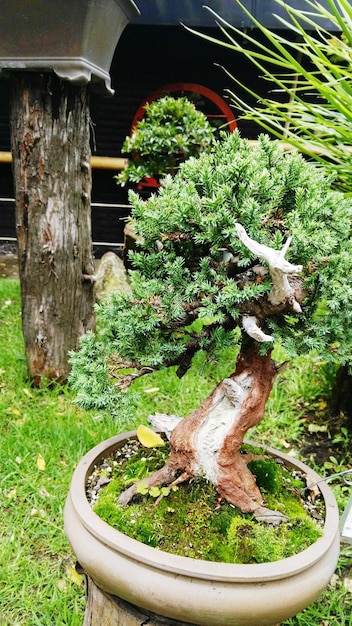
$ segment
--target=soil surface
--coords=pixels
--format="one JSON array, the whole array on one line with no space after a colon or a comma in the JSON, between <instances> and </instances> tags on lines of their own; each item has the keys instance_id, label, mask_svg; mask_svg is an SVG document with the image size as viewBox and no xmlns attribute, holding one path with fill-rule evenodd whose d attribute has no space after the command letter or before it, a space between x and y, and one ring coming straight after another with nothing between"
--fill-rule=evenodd
<instances>
[{"instance_id":1,"label":"soil surface","mask_svg":"<svg viewBox=\"0 0 352 626\"><path fill-rule=\"evenodd\" d=\"M313 463L320 468L323 468L325 463L329 463L332 457L337 460L338 466L347 464L352 468L352 449L351 445L352 433L352 418L342 413L334 417L328 411L324 418L319 417L319 430L313 427L316 423L316 413L307 412L305 417L306 425L304 435L299 447L300 454L303 460L308 463Z\"/></svg>"}]
</instances>

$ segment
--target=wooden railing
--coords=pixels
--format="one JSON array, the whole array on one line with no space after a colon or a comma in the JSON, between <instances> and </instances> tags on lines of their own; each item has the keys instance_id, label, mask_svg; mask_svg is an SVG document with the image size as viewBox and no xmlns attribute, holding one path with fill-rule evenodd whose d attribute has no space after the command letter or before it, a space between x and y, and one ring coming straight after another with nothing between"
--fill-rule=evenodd
<instances>
[{"instance_id":1,"label":"wooden railing","mask_svg":"<svg viewBox=\"0 0 352 626\"><path fill-rule=\"evenodd\" d=\"M117 157L93 156L91 158L91 165L92 169L120 170L123 170L126 166L128 162L127 158ZM12 163L12 157L11 152L0 151L0 163Z\"/></svg>"}]
</instances>

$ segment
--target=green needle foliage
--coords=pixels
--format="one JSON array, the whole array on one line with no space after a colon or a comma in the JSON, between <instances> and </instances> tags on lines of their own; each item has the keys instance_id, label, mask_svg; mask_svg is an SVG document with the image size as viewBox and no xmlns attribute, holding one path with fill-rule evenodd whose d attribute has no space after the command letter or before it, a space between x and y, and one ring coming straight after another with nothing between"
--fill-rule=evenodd
<instances>
[{"instance_id":1,"label":"green needle foliage","mask_svg":"<svg viewBox=\"0 0 352 626\"><path fill-rule=\"evenodd\" d=\"M201 151L210 149L214 138L213 130L205 115L194 106L186 97L174 98L170 96L164 96L145 106L145 116L136 125L131 136L127 136L122 147L122 152L128 154L130 160L127 167L116 176L117 183L123 186L128 182L137 183L147 177L154 177L158 179L167 174L173 175L177 170L181 162L192 156L197 156Z\"/></svg>"},{"instance_id":2,"label":"green needle foliage","mask_svg":"<svg viewBox=\"0 0 352 626\"><path fill-rule=\"evenodd\" d=\"M196 352L203 351L211 358L220 350L239 341L242 334L242 315L256 315L264 332L281 340L284 349L289 356L316 350L324 360L348 363L351 358L352 335L351 286L352 257L351 252L351 203L341 192L331 190L332 179L313 163L306 162L297 152L285 153L277 142L262 135L255 149L236 133L215 142L213 151L184 162L175 177L167 176L159 193L145 202L135 192L130 192L133 225L141 242L131 258L134 269L131 273L132 293L115 295L98 307L99 331L83 338L81 350L71 356L72 364L71 383L77 392L79 404L85 407L104 407L121 415L121 403L129 411L130 394L115 394L126 389L134 379L155 370L177 364L179 377L186 373ZM252 239L276 250L281 250L288 238L293 237L286 260L304 266L298 277L302 294L302 313L294 313L289 306L268 307L268 295L272 287L271 277L265 266L241 242L237 234L236 221L242 225ZM264 353L269 349L267 342L261 347Z\"/></svg>"},{"instance_id":3,"label":"green needle foliage","mask_svg":"<svg viewBox=\"0 0 352 626\"><path fill-rule=\"evenodd\" d=\"M337 174L336 185L350 193L352 181L351 149L352 143L352 110L351 106L352 90L352 4L347 0L325 0L324 5L315 0L304 0L304 9L295 9L283 0L275 0L282 15L277 17L277 28L285 29L285 35L282 30L272 31L260 23L239 0L235 0L250 17L260 36L245 32L227 22L212 10L208 8L218 22L223 38L210 37L202 33L198 35L228 48L251 60L254 67L268 84L269 95L264 96L254 91L229 72L237 87L237 91L230 93L234 104L240 109L244 118L253 120L276 137L285 139L291 145ZM340 34L332 35L328 28Z\"/></svg>"}]
</instances>

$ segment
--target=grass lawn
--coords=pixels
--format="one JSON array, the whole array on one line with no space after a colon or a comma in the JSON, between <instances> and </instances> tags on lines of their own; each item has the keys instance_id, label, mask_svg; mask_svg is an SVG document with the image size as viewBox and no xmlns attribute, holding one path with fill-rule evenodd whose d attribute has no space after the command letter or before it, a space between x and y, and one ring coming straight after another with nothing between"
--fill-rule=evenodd
<instances>
[{"instance_id":1,"label":"grass lawn","mask_svg":"<svg viewBox=\"0 0 352 626\"><path fill-rule=\"evenodd\" d=\"M0 495L0 588L1 626L82 625L85 602L84 582L75 570L75 561L63 531L63 509L73 469L82 455L101 440L131 428L155 410L183 415L196 406L226 372L233 369L234 354L226 353L219 365L211 366L199 358L194 368L179 382L172 371L139 380L143 400L139 414L128 424L119 424L111 420L107 414L81 411L74 405L72 392L66 387L32 389L27 378L21 329L19 284L17 280L0 279L0 462L1 472ZM299 360L287 368L273 390L267 410L267 418L251 436L301 457L325 475L351 468L352 452L350 448L351 437L347 420L342 416L332 424L327 413L327 398L331 389L332 374L314 357ZM350 611L352 595L352 546L344 546L338 568L330 586L312 606L292 619L284 622L284 626L352 626ZM351 490L339 480L332 484L342 511Z\"/></svg>"}]
</instances>

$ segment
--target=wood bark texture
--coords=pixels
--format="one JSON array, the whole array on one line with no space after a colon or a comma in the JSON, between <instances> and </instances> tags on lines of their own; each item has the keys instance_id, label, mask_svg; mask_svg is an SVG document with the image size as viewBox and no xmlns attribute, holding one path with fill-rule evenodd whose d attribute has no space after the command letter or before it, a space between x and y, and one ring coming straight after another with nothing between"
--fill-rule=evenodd
<instances>
[{"instance_id":1,"label":"wood bark texture","mask_svg":"<svg viewBox=\"0 0 352 626\"><path fill-rule=\"evenodd\" d=\"M94 327L94 301L93 284L89 279L94 271L91 236L91 209L90 205L91 183L89 129L89 108L87 88L74 85L49 73L37 73L15 72L12 77L11 88L10 120L16 206L16 221L18 245L19 273L22 298L22 322L29 372L34 384L39 384L42 377L64 381L69 373L68 352L77 348L80 336Z\"/></svg>"}]
</instances>

